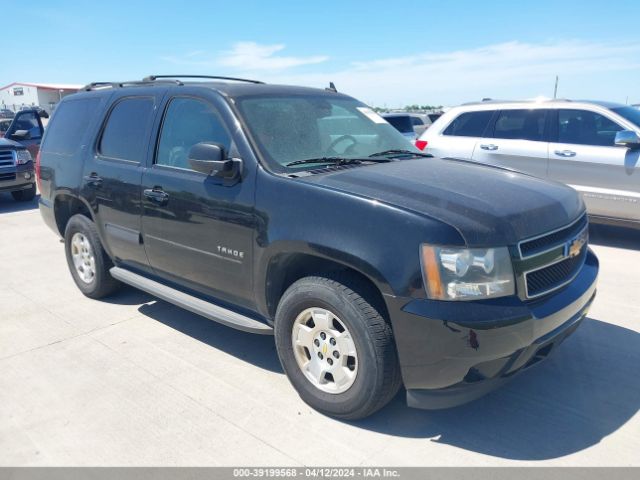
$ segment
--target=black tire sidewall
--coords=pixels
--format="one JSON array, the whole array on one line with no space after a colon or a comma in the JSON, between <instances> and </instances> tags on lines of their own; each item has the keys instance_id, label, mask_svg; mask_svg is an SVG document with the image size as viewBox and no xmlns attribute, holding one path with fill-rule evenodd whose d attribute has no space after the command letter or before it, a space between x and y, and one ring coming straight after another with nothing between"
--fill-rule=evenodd
<instances>
[{"instance_id":1,"label":"black tire sidewall","mask_svg":"<svg viewBox=\"0 0 640 480\"><path fill-rule=\"evenodd\" d=\"M111 266L111 263L102 246L95 225L90 219L83 215L77 215L73 216L69 221L65 230L65 252L68 266L74 281L83 294L91 298L100 298L111 293L113 280L108 271ZM93 250L95 261L96 274L91 282L87 283L80 279L74 265L71 253L71 241L75 233L82 233L89 241Z\"/></svg>"},{"instance_id":2,"label":"black tire sidewall","mask_svg":"<svg viewBox=\"0 0 640 480\"><path fill-rule=\"evenodd\" d=\"M285 293L279 306L276 318L275 331L277 349L283 369L294 387L304 401L319 411L335 416L353 417L353 413L371 402L371 396L375 395L381 383L382 374L371 335L366 326L366 319L361 310L337 291L321 283L308 283L295 285ZM345 324L355 344L358 358L358 373L352 386L345 392L338 394L327 393L320 390L311 383L300 369L294 355L291 336L294 321L301 312L313 306L329 310Z\"/></svg>"}]
</instances>

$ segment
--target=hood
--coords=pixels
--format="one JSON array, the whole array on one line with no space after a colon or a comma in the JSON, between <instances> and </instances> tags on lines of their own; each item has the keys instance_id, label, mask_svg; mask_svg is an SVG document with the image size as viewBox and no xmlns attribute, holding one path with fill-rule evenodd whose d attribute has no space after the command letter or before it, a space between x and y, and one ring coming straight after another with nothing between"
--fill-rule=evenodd
<instances>
[{"instance_id":1,"label":"hood","mask_svg":"<svg viewBox=\"0 0 640 480\"><path fill-rule=\"evenodd\" d=\"M508 170L464 161L429 158L420 158L346 169L324 174L318 174L299 178L302 181L373 199L441 221L458 230L469 247L512 245L523 239L541 234L568 224L584 213L584 204L576 191L560 183L547 181Z\"/></svg>"},{"instance_id":2,"label":"hood","mask_svg":"<svg viewBox=\"0 0 640 480\"><path fill-rule=\"evenodd\" d=\"M6 149L4 148L15 149L24 149L25 147L21 144L17 142L10 140L6 138L0 138L0 149Z\"/></svg>"}]
</instances>

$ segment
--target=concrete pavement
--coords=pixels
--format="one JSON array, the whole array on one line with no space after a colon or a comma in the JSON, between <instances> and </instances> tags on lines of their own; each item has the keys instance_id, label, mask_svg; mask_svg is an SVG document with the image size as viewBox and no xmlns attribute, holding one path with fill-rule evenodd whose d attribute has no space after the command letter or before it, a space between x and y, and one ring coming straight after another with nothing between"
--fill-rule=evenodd
<instances>
[{"instance_id":1,"label":"concrete pavement","mask_svg":"<svg viewBox=\"0 0 640 480\"><path fill-rule=\"evenodd\" d=\"M525 373L500 390L472 404L446 411L428 412L406 408L402 392L387 408L361 422L339 422L307 408L290 386L279 365L272 337L252 335L226 328L129 288L107 301L90 301L77 290L67 270L62 243L42 223L35 203L16 204L9 195L0 195L0 465L477 465L640 465L640 379L640 234L617 229L594 229L592 235L601 263L599 292L590 314L579 330L546 363Z\"/></svg>"}]
</instances>

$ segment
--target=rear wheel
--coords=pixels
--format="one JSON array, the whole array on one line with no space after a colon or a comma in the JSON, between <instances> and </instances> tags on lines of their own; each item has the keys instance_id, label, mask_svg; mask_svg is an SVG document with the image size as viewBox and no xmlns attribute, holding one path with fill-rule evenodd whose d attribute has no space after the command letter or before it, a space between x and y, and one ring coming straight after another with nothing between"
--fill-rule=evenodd
<instances>
[{"instance_id":1,"label":"rear wheel","mask_svg":"<svg viewBox=\"0 0 640 480\"><path fill-rule=\"evenodd\" d=\"M20 190L11 192L12 197L17 201L30 201L34 199L36 194L36 189L35 184L32 184L30 188L25 190Z\"/></svg>"},{"instance_id":2,"label":"rear wheel","mask_svg":"<svg viewBox=\"0 0 640 480\"><path fill-rule=\"evenodd\" d=\"M94 223L86 216L77 214L70 218L65 231L65 249L68 266L76 284L83 294L90 298L99 299L107 296L115 292L122 285L110 275L109 270L114 265L102 246Z\"/></svg>"},{"instance_id":3,"label":"rear wheel","mask_svg":"<svg viewBox=\"0 0 640 480\"><path fill-rule=\"evenodd\" d=\"M297 281L285 292L278 306L275 324L276 343L280 360L289 380L305 402L322 413L344 419L356 419L366 417L386 405L395 394L401 383L400 371L391 327L369 301L337 279L318 277L308 277Z\"/></svg>"}]
</instances>

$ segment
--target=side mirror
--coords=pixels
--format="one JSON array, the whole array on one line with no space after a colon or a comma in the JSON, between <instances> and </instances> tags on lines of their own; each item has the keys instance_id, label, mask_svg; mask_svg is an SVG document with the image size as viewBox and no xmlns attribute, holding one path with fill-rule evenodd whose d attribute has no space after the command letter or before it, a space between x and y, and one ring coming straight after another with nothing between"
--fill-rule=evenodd
<instances>
[{"instance_id":1,"label":"side mirror","mask_svg":"<svg viewBox=\"0 0 640 480\"><path fill-rule=\"evenodd\" d=\"M623 130L616 133L614 142L616 146L621 146L632 149L635 148L640 148L640 136L635 131L627 130Z\"/></svg>"},{"instance_id":2,"label":"side mirror","mask_svg":"<svg viewBox=\"0 0 640 480\"><path fill-rule=\"evenodd\" d=\"M191 168L196 171L208 175L224 179L225 185L233 185L239 181L242 164L241 159L233 159L227 158L223 146L216 143L206 143L202 142L195 145L190 149L188 158Z\"/></svg>"},{"instance_id":3,"label":"side mirror","mask_svg":"<svg viewBox=\"0 0 640 480\"><path fill-rule=\"evenodd\" d=\"M31 135L29 131L30 130L17 130L11 135L12 139L20 141L27 140L31 139Z\"/></svg>"}]
</instances>

